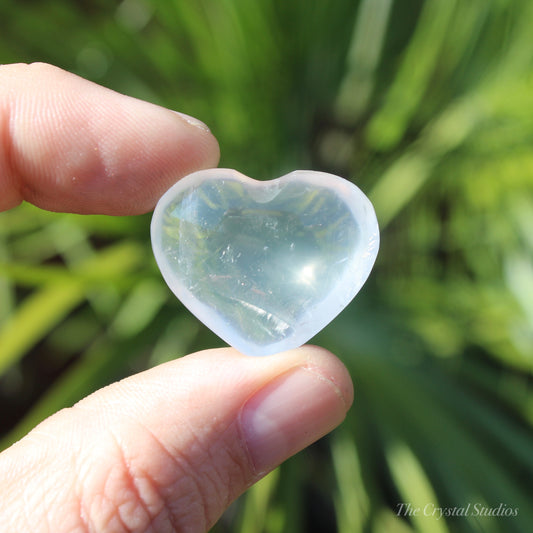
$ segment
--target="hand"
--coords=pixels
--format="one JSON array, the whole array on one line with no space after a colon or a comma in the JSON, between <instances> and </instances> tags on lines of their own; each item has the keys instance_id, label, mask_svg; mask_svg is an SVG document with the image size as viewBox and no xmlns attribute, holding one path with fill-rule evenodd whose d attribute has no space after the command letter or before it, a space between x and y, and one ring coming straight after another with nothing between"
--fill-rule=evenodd
<instances>
[{"instance_id":1,"label":"hand","mask_svg":"<svg viewBox=\"0 0 533 533\"><path fill-rule=\"evenodd\" d=\"M230 348L200 352L146 371L105 388L44 421L27 436L0 455L0 525L3 532L121 532L206 531L236 497L278 464L339 425L352 402L354 389L343 364L326 350L310 346L259 359L247 357ZM162 193L180 177L198 169L216 166L219 155L217 142L203 124L168 110L118 94L51 66L37 64L0 66L0 209L10 208L25 200L47 209L81 213L136 214L151 210Z\"/></svg>"}]
</instances>

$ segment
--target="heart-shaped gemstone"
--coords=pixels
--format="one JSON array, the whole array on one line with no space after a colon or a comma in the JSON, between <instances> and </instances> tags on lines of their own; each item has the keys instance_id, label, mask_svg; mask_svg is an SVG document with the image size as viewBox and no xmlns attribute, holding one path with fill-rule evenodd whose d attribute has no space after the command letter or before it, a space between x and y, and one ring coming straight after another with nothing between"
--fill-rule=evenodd
<instances>
[{"instance_id":1,"label":"heart-shaped gemstone","mask_svg":"<svg viewBox=\"0 0 533 533\"><path fill-rule=\"evenodd\" d=\"M274 180L265 182L256 181L230 169L210 169L193 173L179 181L165 193L156 206L151 225L152 244L156 260L165 280L173 292L192 313L229 344L247 355L266 355L298 347L315 335L346 307L365 282L375 261L379 245L379 230L373 207L365 195L354 184L334 175L311 171L296 171Z\"/></svg>"}]
</instances>

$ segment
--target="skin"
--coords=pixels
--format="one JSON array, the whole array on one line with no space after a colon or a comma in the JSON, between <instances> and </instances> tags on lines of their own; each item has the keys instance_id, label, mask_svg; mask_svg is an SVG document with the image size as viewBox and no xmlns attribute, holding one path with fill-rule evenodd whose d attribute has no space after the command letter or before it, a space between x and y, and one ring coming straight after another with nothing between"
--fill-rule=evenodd
<instances>
[{"instance_id":1,"label":"skin","mask_svg":"<svg viewBox=\"0 0 533 533\"><path fill-rule=\"evenodd\" d=\"M206 532L235 498L284 460L332 430L342 421L353 400L353 387L347 370L335 356L320 347L306 346L289 352L258 358L247 357L230 348L202 351L137 374L103 389L47 419L16 444L0 454L0 523L4 532ZM198 169L216 166L220 154L217 141L203 124L169 110L110 91L50 65L0 65L0 211L14 207L24 200L53 211L131 216L151 210L162 193L180 178Z\"/></svg>"}]
</instances>

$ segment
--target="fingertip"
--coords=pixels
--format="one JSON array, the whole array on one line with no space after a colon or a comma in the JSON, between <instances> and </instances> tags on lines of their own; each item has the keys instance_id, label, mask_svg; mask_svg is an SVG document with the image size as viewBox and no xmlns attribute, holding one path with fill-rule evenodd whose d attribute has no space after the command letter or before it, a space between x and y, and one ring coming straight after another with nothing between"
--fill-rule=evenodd
<instances>
[{"instance_id":1,"label":"fingertip","mask_svg":"<svg viewBox=\"0 0 533 533\"><path fill-rule=\"evenodd\" d=\"M336 387L346 406L346 412L354 402L354 389L352 379L348 370L342 361L330 351L322 347L314 345L304 345L297 348L267 356L254 357L245 355L233 348L218 348L197 352L179 360L183 364L198 364L220 365L220 369L227 367L232 375L238 372L253 374L260 384L264 384L275 377L298 367L303 367L328 380Z\"/></svg>"},{"instance_id":2,"label":"fingertip","mask_svg":"<svg viewBox=\"0 0 533 533\"><path fill-rule=\"evenodd\" d=\"M354 401L354 389L352 379L348 370L342 361L330 351L317 345L304 345L297 348L267 356L252 357L246 355L231 347L205 350L191 354L180 360L180 365L193 364L217 365L224 374L226 368L232 376L239 372L250 376L254 375L254 379L262 385L277 376L298 367L302 367L329 380L338 390L348 410Z\"/></svg>"},{"instance_id":3,"label":"fingertip","mask_svg":"<svg viewBox=\"0 0 533 533\"><path fill-rule=\"evenodd\" d=\"M44 64L0 66L2 85L0 92L0 188L3 193L0 208L7 208L26 200L48 210L119 215L139 214L151 210L161 195L180 178L192 172L218 165L220 151L217 141L208 129L168 109L114 92L53 66Z\"/></svg>"},{"instance_id":4,"label":"fingertip","mask_svg":"<svg viewBox=\"0 0 533 533\"><path fill-rule=\"evenodd\" d=\"M353 386L346 368L331 352L315 346L306 346L277 356L300 359L300 363L292 366L284 373L278 375L248 399L242 410L240 420L243 434L253 467L258 475L270 471L291 456L317 440L338 426L344 419L353 399Z\"/></svg>"}]
</instances>

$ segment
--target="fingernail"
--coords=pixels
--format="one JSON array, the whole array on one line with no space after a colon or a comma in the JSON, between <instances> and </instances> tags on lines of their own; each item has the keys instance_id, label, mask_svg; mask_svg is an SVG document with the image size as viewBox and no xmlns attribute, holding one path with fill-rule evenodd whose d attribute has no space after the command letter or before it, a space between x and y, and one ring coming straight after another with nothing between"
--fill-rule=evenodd
<instances>
[{"instance_id":1,"label":"fingernail","mask_svg":"<svg viewBox=\"0 0 533 533\"><path fill-rule=\"evenodd\" d=\"M348 407L339 389L333 382L316 372L300 367L280 376L256 393L244 406L241 415L241 428L257 473L269 471L294 454L326 434L338 425L344 418Z\"/></svg>"},{"instance_id":2,"label":"fingernail","mask_svg":"<svg viewBox=\"0 0 533 533\"><path fill-rule=\"evenodd\" d=\"M208 126L204 123L196 118L185 114L180 112L175 111L175 113L181 117L184 121L191 125L201 129L204 131L210 132L210 130Z\"/></svg>"}]
</instances>

